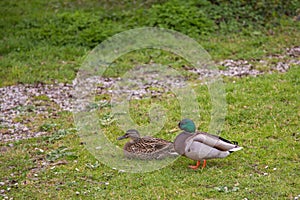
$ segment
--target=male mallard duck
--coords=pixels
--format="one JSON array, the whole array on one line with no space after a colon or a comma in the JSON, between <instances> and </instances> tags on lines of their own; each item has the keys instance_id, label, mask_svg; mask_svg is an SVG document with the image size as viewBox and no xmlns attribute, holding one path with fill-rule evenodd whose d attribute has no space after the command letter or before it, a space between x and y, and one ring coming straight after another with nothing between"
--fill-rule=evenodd
<instances>
[{"instance_id":1,"label":"male mallard duck","mask_svg":"<svg viewBox=\"0 0 300 200\"><path fill-rule=\"evenodd\" d=\"M197 161L197 164L194 166L188 166L193 169L197 169L200 165L200 161L203 160L203 164L202 168L205 168L207 159L222 158L227 157L231 153L242 149L242 147L238 146L236 142L231 142L221 137L204 132L196 132L196 127L193 121L189 119L183 119L178 125L180 129L184 131L177 136L174 142L174 145L176 152L187 157Z\"/></svg>"},{"instance_id":2,"label":"male mallard duck","mask_svg":"<svg viewBox=\"0 0 300 200\"><path fill-rule=\"evenodd\" d=\"M161 159L172 156L179 155L175 151L173 143L159 138L154 138L149 136L141 137L138 131L134 129L130 129L122 136L117 138L117 140L121 140L126 138L130 138L132 140L128 142L127 142L124 147L124 152L125 156L129 158L148 159Z\"/></svg>"}]
</instances>

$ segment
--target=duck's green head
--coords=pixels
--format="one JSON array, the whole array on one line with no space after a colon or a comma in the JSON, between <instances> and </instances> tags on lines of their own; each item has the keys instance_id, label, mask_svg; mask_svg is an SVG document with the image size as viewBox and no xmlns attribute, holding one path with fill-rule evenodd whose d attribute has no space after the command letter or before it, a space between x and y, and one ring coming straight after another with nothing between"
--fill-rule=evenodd
<instances>
[{"instance_id":1,"label":"duck's green head","mask_svg":"<svg viewBox=\"0 0 300 200\"><path fill-rule=\"evenodd\" d=\"M130 138L134 140L140 138L140 135L138 131L134 129L129 129L131 130L127 130L125 134L125 135L118 137L117 140L121 140L123 139Z\"/></svg>"},{"instance_id":2,"label":"duck's green head","mask_svg":"<svg viewBox=\"0 0 300 200\"><path fill-rule=\"evenodd\" d=\"M196 127L194 123L191 119L184 119L180 121L178 125L180 129L185 131L187 132L194 133L196 131Z\"/></svg>"}]
</instances>

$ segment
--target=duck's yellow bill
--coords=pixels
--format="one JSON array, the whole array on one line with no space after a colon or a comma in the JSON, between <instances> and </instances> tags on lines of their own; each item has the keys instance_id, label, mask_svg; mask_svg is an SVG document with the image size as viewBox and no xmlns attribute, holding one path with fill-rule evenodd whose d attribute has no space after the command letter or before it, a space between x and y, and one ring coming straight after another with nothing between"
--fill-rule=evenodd
<instances>
[{"instance_id":1,"label":"duck's yellow bill","mask_svg":"<svg viewBox=\"0 0 300 200\"><path fill-rule=\"evenodd\" d=\"M177 128L175 128L170 130L169 129L169 133L173 133L179 131L181 129Z\"/></svg>"}]
</instances>

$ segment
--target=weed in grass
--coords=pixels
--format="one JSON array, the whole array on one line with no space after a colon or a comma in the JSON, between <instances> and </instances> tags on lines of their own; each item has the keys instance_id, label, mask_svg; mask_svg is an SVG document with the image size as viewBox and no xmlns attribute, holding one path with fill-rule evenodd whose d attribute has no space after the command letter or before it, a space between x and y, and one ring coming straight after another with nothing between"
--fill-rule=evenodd
<instances>
[{"instance_id":1,"label":"weed in grass","mask_svg":"<svg viewBox=\"0 0 300 200\"><path fill-rule=\"evenodd\" d=\"M42 131L50 131L54 130L57 126L57 124L47 123L46 123L42 125L38 128Z\"/></svg>"},{"instance_id":2,"label":"weed in grass","mask_svg":"<svg viewBox=\"0 0 300 200\"><path fill-rule=\"evenodd\" d=\"M72 159L77 158L77 157L74 152L70 151L69 150L66 146L60 146L60 147L52 151L47 154L46 159L47 160L52 162L63 157L67 157L72 158Z\"/></svg>"}]
</instances>

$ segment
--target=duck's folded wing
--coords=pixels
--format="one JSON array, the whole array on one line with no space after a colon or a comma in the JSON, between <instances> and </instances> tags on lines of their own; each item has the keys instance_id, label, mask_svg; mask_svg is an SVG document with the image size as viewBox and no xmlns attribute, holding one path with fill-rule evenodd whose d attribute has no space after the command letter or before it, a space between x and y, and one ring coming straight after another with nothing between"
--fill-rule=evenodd
<instances>
[{"instance_id":1,"label":"duck's folded wing","mask_svg":"<svg viewBox=\"0 0 300 200\"><path fill-rule=\"evenodd\" d=\"M194 135L193 134L193 139L191 140L195 141L200 142L209 146L217 149L221 151L228 151L234 148L237 148L238 146L225 139L215 135L213 135L206 133L198 133Z\"/></svg>"},{"instance_id":2,"label":"duck's folded wing","mask_svg":"<svg viewBox=\"0 0 300 200\"><path fill-rule=\"evenodd\" d=\"M142 146L142 148L147 149L149 150L147 151L158 151L162 149L164 149L170 146L172 146L174 145L170 142L159 138L155 138L149 137L146 136L145 138L144 136L140 142Z\"/></svg>"},{"instance_id":3,"label":"duck's folded wing","mask_svg":"<svg viewBox=\"0 0 300 200\"><path fill-rule=\"evenodd\" d=\"M238 142L234 141L230 141L226 139L216 135L210 134L205 132L201 132L199 133L204 134L210 137L214 137L219 139L225 142L233 144L238 145Z\"/></svg>"}]
</instances>

